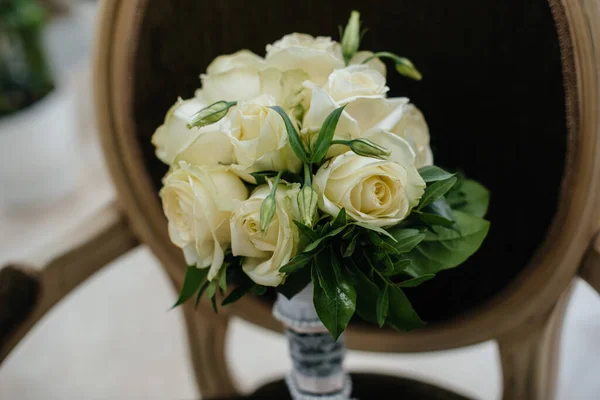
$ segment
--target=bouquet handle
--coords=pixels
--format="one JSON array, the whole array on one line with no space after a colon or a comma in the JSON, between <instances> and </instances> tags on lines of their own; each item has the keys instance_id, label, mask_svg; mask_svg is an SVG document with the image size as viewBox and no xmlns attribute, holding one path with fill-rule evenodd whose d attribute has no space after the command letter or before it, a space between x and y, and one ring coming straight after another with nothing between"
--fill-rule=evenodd
<instances>
[{"instance_id":1,"label":"bouquet handle","mask_svg":"<svg viewBox=\"0 0 600 400\"><path fill-rule=\"evenodd\" d=\"M6 265L0 271L0 363L4 360L16 345L49 310L81 283L110 262L138 245L138 240L115 204L111 203L89 218L69 235L60 239L46 250L30 257L23 263Z\"/></svg>"},{"instance_id":2,"label":"bouquet handle","mask_svg":"<svg viewBox=\"0 0 600 400\"><path fill-rule=\"evenodd\" d=\"M600 232L592 242L583 260L579 274L588 284L600 294Z\"/></svg>"}]
</instances>

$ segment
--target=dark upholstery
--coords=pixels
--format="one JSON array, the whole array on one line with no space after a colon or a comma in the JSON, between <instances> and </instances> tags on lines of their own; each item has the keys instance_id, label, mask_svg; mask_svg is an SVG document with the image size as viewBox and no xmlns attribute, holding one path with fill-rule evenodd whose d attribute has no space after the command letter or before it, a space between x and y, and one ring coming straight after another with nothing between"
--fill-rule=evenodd
<instances>
[{"instance_id":1,"label":"dark upholstery","mask_svg":"<svg viewBox=\"0 0 600 400\"><path fill-rule=\"evenodd\" d=\"M364 400L375 399L381 400L392 399L429 400L469 400L468 398L445 389L422 382L406 378L369 374L352 374L353 387L352 398ZM256 400L260 399L287 400L291 398L284 381L280 380L263 386L250 396L233 398L228 400Z\"/></svg>"},{"instance_id":2,"label":"dark upholstery","mask_svg":"<svg viewBox=\"0 0 600 400\"><path fill-rule=\"evenodd\" d=\"M462 267L440 274L438 278L410 291L409 295L423 319L434 321L448 318L479 305L501 290L524 268L543 239L556 211L566 152L565 92L563 88L559 42L550 7L545 0L476 0L312 1L296 2L256 0L251 1L150 0L144 15L134 74L134 115L144 156L157 188L166 169L155 157L150 138L177 96L190 97L199 85L198 76L215 56L247 48L264 56L264 45L294 31L337 37L337 24L345 24L351 9L360 10L365 23L370 29L363 42L364 49L393 51L411 58L424 74L423 82L411 82L390 71L389 82L393 96L408 95L423 111L430 126L436 163L451 169L458 169L486 184L493 193L489 219L493 222L490 234L481 251Z\"/></svg>"}]
</instances>

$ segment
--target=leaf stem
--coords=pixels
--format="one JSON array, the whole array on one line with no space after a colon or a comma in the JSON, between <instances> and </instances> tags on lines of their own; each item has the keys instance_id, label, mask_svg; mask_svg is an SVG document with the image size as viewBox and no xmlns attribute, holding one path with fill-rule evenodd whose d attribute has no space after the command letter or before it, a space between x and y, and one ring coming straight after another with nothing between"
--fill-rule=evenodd
<instances>
[{"instance_id":1,"label":"leaf stem","mask_svg":"<svg viewBox=\"0 0 600 400\"><path fill-rule=\"evenodd\" d=\"M312 172L311 174L312 168L312 163L304 163L304 186L311 186L312 184Z\"/></svg>"},{"instance_id":2,"label":"leaf stem","mask_svg":"<svg viewBox=\"0 0 600 400\"><path fill-rule=\"evenodd\" d=\"M390 59L394 61L397 72L402 75L418 81L422 80L422 75L410 60L404 57L401 57L393 53L389 52L383 51L374 54L363 61L362 64L365 64L372 60L376 58L386 58Z\"/></svg>"},{"instance_id":3,"label":"leaf stem","mask_svg":"<svg viewBox=\"0 0 600 400\"><path fill-rule=\"evenodd\" d=\"M387 58L391 59L395 61L400 57L395 54L390 52L382 51L384 52L379 52L375 53L371 56L365 59L361 64L366 64L372 60L376 58Z\"/></svg>"},{"instance_id":4,"label":"leaf stem","mask_svg":"<svg viewBox=\"0 0 600 400\"><path fill-rule=\"evenodd\" d=\"M367 261L372 270L373 271L377 273L384 283L387 286L393 284L388 280L390 279L386 277L378 270L377 270L363 249L363 256Z\"/></svg>"},{"instance_id":5,"label":"leaf stem","mask_svg":"<svg viewBox=\"0 0 600 400\"><path fill-rule=\"evenodd\" d=\"M271 191L270 195L275 196L276 190L279 183L281 177L283 173L283 171L279 171L274 181Z\"/></svg>"}]
</instances>

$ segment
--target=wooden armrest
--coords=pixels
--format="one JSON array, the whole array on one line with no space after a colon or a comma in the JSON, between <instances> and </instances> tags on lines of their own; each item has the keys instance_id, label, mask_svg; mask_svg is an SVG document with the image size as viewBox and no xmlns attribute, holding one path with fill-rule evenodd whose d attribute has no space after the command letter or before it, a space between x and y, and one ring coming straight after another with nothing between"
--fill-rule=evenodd
<instances>
[{"instance_id":1,"label":"wooden armrest","mask_svg":"<svg viewBox=\"0 0 600 400\"><path fill-rule=\"evenodd\" d=\"M47 262L42 262L43 268L34 268L29 265L15 264L9 265L0 270L0 364L10 352L44 314L77 286L108 263L140 244L115 204L112 204L100 211L54 247L66 248L62 254ZM45 260L44 254L32 259Z\"/></svg>"},{"instance_id":2,"label":"wooden armrest","mask_svg":"<svg viewBox=\"0 0 600 400\"><path fill-rule=\"evenodd\" d=\"M588 250L583 260L579 275L590 284L590 286L596 290L600 295L600 234L598 234Z\"/></svg>"}]
</instances>

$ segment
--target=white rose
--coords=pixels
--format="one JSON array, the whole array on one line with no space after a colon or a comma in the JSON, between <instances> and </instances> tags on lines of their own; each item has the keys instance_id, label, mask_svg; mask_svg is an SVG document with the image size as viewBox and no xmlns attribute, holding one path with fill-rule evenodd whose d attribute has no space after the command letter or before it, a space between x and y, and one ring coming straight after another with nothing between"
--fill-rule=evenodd
<instances>
[{"instance_id":1,"label":"white rose","mask_svg":"<svg viewBox=\"0 0 600 400\"><path fill-rule=\"evenodd\" d=\"M173 170L164 178L164 186L160 193L162 199L164 212L168 220L168 226L170 238L175 245L183 249L187 264L201 268L210 267L208 279L212 280L218 273L223 263L224 257L224 251L230 243L230 234L229 221L234 200L245 200L248 196L248 192L242 181L234 174L227 171L226 167L218 166L193 167L183 161Z\"/></svg>"},{"instance_id":2,"label":"white rose","mask_svg":"<svg viewBox=\"0 0 600 400\"><path fill-rule=\"evenodd\" d=\"M271 95L274 99L277 105L281 106L286 112L291 117L302 115L309 105L307 100L309 100L307 90L303 85L304 81L309 80L309 76L305 71L298 69L284 71L274 68L269 68L260 72L261 86L261 93Z\"/></svg>"},{"instance_id":3,"label":"white rose","mask_svg":"<svg viewBox=\"0 0 600 400\"><path fill-rule=\"evenodd\" d=\"M422 113L413 104L409 104L407 101L397 103L395 108L369 131L365 132L362 137L372 140L384 147L391 142L396 143L399 138L409 144L415 155L415 166L418 168L433 164L433 155L429 144L430 140L429 130Z\"/></svg>"},{"instance_id":4,"label":"white rose","mask_svg":"<svg viewBox=\"0 0 600 400\"><path fill-rule=\"evenodd\" d=\"M298 172L302 166L301 161L297 158L290 145L284 122L281 116L269 107L275 105L274 97L268 95L263 95L252 100L240 102L231 112L225 129L231 138L236 163L231 167L243 179L251 183L255 182L254 178L249 175L253 172L263 170L273 170L278 171L283 170Z\"/></svg>"},{"instance_id":5,"label":"white rose","mask_svg":"<svg viewBox=\"0 0 600 400\"><path fill-rule=\"evenodd\" d=\"M389 99L378 97L359 97L347 103L338 123L334 136L335 140L343 140L354 139L363 137L374 141L391 151L393 156L397 153L406 155L408 144L396 135L389 133L392 139L384 138L384 144L374 140L389 135L381 132L389 130L399 121L388 119L389 115L394 116L394 112L409 102L407 98L397 98ZM308 135L318 131L329 114L342 105L337 102L324 90L311 82L303 83L310 91L310 106L304 117L302 135ZM349 150L347 146L335 145L330 148L327 156L332 157Z\"/></svg>"},{"instance_id":6,"label":"white rose","mask_svg":"<svg viewBox=\"0 0 600 400\"><path fill-rule=\"evenodd\" d=\"M357 221L380 227L387 227L395 225L405 219L424 193L425 183L413 165L409 163L401 164L391 161L384 161L372 158L359 156L351 152L347 152L327 162L320 168L315 177L315 189L319 194L319 206L325 213L336 216L343 207L349 216Z\"/></svg>"},{"instance_id":7,"label":"white rose","mask_svg":"<svg viewBox=\"0 0 600 400\"><path fill-rule=\"evenodd\" d=\"M352 58L349 63L349 65L357 65L361 64L368 58L369 58L375 54L370 51L358 51ZM365 64L372 68L373 68L380 72L382 76L386 77L386 67L384 63L378 58L374 58Z\"/></svg>"},{"instance_id":8,"label":"white rose","mask_svg":"<svg viewBox=\"0 0 600 400\"><path fill-rule=\"evenodd\" d=\"M152 142L156 148L156 155L160 160L169 165L176 163L176 159L186 161L198 165L229 164L233 162L233 151L229 138L219 130L219 123L199 128L188 129L186 125L199 110L203 109L207 105L198 99L194 98L186 100L179 99L166 115L164 123L156 130L152 138ZM179 157L177 156L188 149L192 149ZM191 148L194 143L198 145Z\"/></svg>"},{"instance_id":9,"label":"white rose","mask_svg":"<svg viewBox=\"0 0 600 400\"><path fill-rule=\"evenodd\" d=\"M335 70L329 77L324 89L336 103L344 104L361 97L378 98L383 98L389 89L386 85L385 77L378 71L366 65L354 65L344 68Z\"/></svg>"},{"instance_id":10,"label":"white rose","mask_svg":"<svg viewBox=\"0 0 600 400\"><path fill-rule=\"evenodd\" d=\"M209 104L222 100L231 101L246 100L260 95L260 81L259 72L267 66L262 58L247 50L243 50L236 53L217 57L208 67L206 73L201 75L202 88L196 92L196 97Z\"/></svg>"},{"instance_id":11,"label":"white rose","mask_svg":"<svg viewBox=\"0 0 600 400\"><path fill-rule=\"evenodd\" d=\"M298 184L291 185L279 183L276 194L276 213L270 225L264 233L260 229L260 211L262 203L272 189L267 185L259 186L246 201L238 201L231 219L231 247L233 255L244 257L242 267L246 274L256 283L267 286L278 286L285 275L278 270L290 261L297 252L299 243L299 234L293 220L299 218L296 199L300 188Z\"/></svg>"},{"instance_id":12,"label":"white rose","mask_svg":"<svg viewBox=\"0 0 600 400\"><path fill-rule=\"evenodd\" d=\"M283 71L294 69L301 69L307 72L310 76L311 80L319 85L323 85L333 70L345 67L340 44L327 37L314 37L307 34L293 33L284 37L271 45L267 46L266 60L268 65L279 69Z\"/></svg>"},{"instance_id":13,"label":"white rose","mask_svg":"<svg viewBox=\"0 0 600 400\"><path fill-rule=\"evenodd\" d=\"M423 115L419 109L412 104L407 104L404 108L404 112L398 124L391 129L391 131L406 140L412 147L416 155L416 161L415 166L418 168L433 164L433 155L430 146L430 135L428 126Z\"/></svg>"},{"instance_id":14,"label":"white rose","mask_svg":"<svg viewBox=\"0 0 600 400\"><path fill-rule=\"evenodd\" d=\"M336 128L336 138L356 138L360 137L361 133L373 128L400 106L407 103L409 99L403 98L398 98L388 99L377 96L378 97L358 97L346 103L346 107L340 119ZM304 86L309 90L310 96L310 101L308 110L304 116L302 127L304 132L317 130L318 131L329 114L343 104L333 99L331 95L321 88L312 82L304 82Z\"/></svg>"},{"instance_id":15,"label":"white rose","mask_svg":"<svg viewBox=\"0 0 600 400\"><path fill-rule=\"evenodd\" d=\"M265 61L263 58L248 50L241 50L232 54L219 56L212 61L207 68L206 73L208 75L212 75L227 72L235 68L244 68L253 69L258 71L264 69L266 65Z\"/></svg>"}]
</instances>

